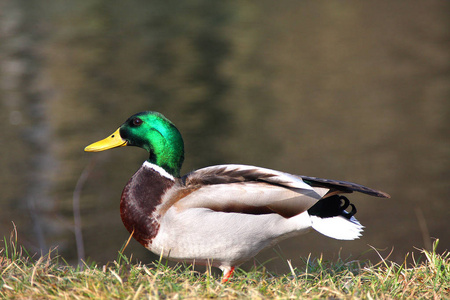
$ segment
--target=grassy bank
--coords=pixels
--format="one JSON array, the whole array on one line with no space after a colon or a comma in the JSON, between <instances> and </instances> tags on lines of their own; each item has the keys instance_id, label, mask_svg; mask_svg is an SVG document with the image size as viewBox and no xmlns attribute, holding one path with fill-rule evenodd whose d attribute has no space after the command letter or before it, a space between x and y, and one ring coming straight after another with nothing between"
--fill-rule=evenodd
<instances>
[{"instance_id":1,"label":"grassy bank","mask_svg":"<svg viewBox=\"0 0 450 300\"><path fill-rule=\"evenodd\" d=\"M384 299L418 298L437 299L450 298L450 256L448 252L440 255L433 251L423 251L420 257L411 265L401 265L384 260L375 265L355 261L349 262L340 261L328 262L318 259L309 259L301 270L292 267L290 273L283 275L274 275L263 268L247 272L239 269L232 280L225 284L220 283L220 279L204 273L199 273L185 266L169 267L162 262L157 262L147 265L132 262L120 253L117 260L105 266L86 265L82 268L69 266L60 257L51 254L36 260L32 258L20 247L15 243L5 239L0 255L0 297L12 299L73 299L93 298L98 299L218 298L232 299L237 298L336 298L343 299L347 298Z\"/></svg>"}]
</instances>

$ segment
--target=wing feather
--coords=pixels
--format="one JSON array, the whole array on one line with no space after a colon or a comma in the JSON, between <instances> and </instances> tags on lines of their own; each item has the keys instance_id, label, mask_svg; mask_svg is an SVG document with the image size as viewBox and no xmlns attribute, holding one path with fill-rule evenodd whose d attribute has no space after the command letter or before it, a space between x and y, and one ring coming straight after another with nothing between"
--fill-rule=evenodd
<instances>
[{"instance_id":1,"label":"wing feather","mask_svg":"<svg viewBox=\"0 0 450 300\"><path fill-rule=\"evenodd\" d=\"M285 187L309 190L314 190L310 185L304 182L302 178L291 174L269 169L253 166L245 165L230 164L226 165L220 165L203 168L192 172L182 177L182 181L187 185L204 184L202 185L215 184L256 181L261 182L265 182L276 185L280 185Z\"/></svg>"},{"instance_id":2,"label":"wing feather","mask_svg":"<svg viewBox=\"0 0 450 300\"><path fill-rule=\"evenodd\" d=\"M303 181L313 186L319 186L328 188L333 191L335 190L340 191L346 193L350 193L354 191L366 194L373 196L385 198L390 198L390 195L384 192L378 190L372 189L362 185L351 182L336 180L313 177L298 175L298 177L303 179Z\"/></svg>"}]
</instances>

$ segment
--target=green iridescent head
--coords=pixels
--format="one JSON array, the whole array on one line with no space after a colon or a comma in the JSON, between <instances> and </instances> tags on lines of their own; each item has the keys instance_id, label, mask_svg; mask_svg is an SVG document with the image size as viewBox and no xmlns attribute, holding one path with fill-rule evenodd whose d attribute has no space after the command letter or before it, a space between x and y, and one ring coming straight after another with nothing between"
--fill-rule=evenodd
<instances>
[{"instance_id":1,"label":"green iridescent head","mask_svg":"<svg viewBox=\"0 0 450 300\"><path fill-rule=\"evenodd\" d=\"M84 149L88 152L96 152L123 146L133 146L140 147L148 151L150 155L148 161L161 167L172 175L177 177L180 175L180 171L184 158L184 144L180 133L176 127L166 118L160 113L149 111L145 111L136 114L127 119L113 134L106 138L90 145Z\"/></svg>"}]
</instances>

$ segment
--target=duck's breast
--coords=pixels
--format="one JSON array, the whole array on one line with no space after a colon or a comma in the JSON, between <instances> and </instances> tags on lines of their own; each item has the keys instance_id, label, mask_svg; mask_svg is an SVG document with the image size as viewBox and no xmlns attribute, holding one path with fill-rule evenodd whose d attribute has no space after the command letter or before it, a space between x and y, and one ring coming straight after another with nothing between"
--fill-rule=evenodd
<instances>
[{"instance_id":1,"label":"duck's breast","mask_svg":"<svg viewBox=\"0 0 450 300\"><path fill-rule=\"evenodd\" d=\"M158 167L146 162L132 177L124 188L121 199L120 206L121 217L124 224L127 229L139 243L145 246L157 235L160 225L158 219L157 207L161 204L163 195L174 185L174 180L162 174Z\"/></svg>"}]
</instances>

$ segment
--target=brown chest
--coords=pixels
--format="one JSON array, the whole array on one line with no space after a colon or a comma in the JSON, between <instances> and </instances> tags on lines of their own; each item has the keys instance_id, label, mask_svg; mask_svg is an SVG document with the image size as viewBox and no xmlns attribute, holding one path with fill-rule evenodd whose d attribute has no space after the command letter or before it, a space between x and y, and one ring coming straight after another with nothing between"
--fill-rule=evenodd
<instances>
[{"instance_id":1,"label":"brown chest","mask_svg":"<svg viewBox=\"0 0 450 300\"><path fill-rule=\"evenodd\" d=\"M155 170L151 168L143 166L134 174L125 187L122 194L120 205L120 211L122 220L126 228L138 242L145 246L155 237L159 229L159 217L156 212L157 206L161 204L161 200L166 191L174 185L174 181L161 175Z\"/></svg>"}]
</instances>

